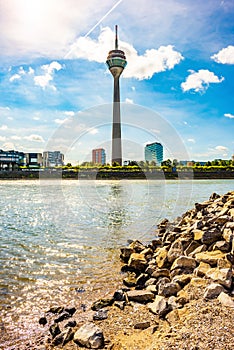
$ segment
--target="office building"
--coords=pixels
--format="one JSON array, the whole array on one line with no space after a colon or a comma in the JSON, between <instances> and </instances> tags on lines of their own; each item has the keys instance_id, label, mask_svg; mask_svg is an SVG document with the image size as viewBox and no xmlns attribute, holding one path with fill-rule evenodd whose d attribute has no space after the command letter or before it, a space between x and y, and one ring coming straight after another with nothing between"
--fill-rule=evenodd
<instances>
[{"instance_id":1,"label":"office building","mask_svg":"<svg viewBox=\"0 0 234 350\"><path fill-rule=\"evenodd\" d=\"M12 150L6 151L0 150L0 170L4 169L5 170L14 170L19 168L19 166L23 166L25 163L25 154L22 152L20 152Z\"/></svg>"},{"instance_id":2,"label":"office building","mask_svg":"<svg viewBox=\"0 0 234 350\"><path fill-rule=\"evenodd\" d=\"M148 144L145 147L145 161L152 162L153 160L156 164L157 165L161 165L161 164L163 160L163 147L160 143L156 142Z\"/></svg>"},{"instance_id":3,"label":"office building","mask_svg":"<svg viewBox=\"0 0 234 350\"><path fill-rule=\"evenodd\" d=\"M113 107L113 113L112 136L112 163L119 163L119 165L122 165L122 151L121 130L120 107L120 95L119 80L120 76L124 69L127 63L124 51L118 49L118 35L117 31L118 27L115 25L115 49L110 51L108 55L106 63L114 79L114 84Z\"/></svg>"},{"instance_id":4,"label":"office building","mask_svg":"<svg viewBox=\"0 0 234 350\"><path fill-rule=\"evenodd\" d=\"M64 164L64 155L59 151L45 151L47 152L43 152L43 166L46 167L52 167L63 166Z\"/></svg>"},{"instance_id":5,"label":"office building","mask_svg":"<svg viewBox=\"0 0 234 350\"><path fill-rule=\"evenodd\" d=\"M38 168L42 166L42 154L40 153L25 153L25 165L29 167L30 168Z\"/></svg>"},{"instance_id":6,"label":"office building","mask_svg":"<svg viewBox=\"0 0 234 350\"><path fill-rule=\"evenodd\" d=\"M97 164L102 164L102 165L106 164L106 154L104 149L103 148L99 148L97 149L93 149L92 152L92 163Z\"/></svg>"}]
</instances>

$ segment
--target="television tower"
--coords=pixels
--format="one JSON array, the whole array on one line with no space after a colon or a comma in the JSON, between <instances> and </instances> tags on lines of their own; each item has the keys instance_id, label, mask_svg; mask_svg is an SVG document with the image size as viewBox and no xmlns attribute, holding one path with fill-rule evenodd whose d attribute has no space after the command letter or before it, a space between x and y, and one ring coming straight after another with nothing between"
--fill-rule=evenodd
<instances>
[{"instance_id":1,"label":"television tower","mask_svg":"<svg viewBox=\"0 0 234 350\"><path fill-rule=\"evenodd\" d=\"M114 79L114 83L113 106L113 113L112 136L112 164L117 161L122 166L122 154L121 131L120 107L120 97L119 78L125 67L127 63L124 51L118 49L118 27L116 24L115 29L115 49L110 51L108 55L106 63Z\"/></svg>"}]
</instances>

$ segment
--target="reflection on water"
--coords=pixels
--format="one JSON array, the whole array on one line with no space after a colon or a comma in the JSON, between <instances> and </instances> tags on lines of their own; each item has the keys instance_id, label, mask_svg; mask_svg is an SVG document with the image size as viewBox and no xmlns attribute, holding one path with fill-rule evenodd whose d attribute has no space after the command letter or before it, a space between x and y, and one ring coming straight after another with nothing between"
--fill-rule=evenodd
<instances>
[{"instance_id":1,"label":"reflection on water","mask_svg":"<svg viewBox=\"0 0 234 350\"><path fill-rule=\"evenodd\" d=\"M123 187L119 184L114 184L110 186L109 201L109 210L107 215L108 225L109 228L119 229L127 223L127 214L128 216L127 208L126 204L124 200L124 192Z\"/></svg>"},{"instance_id":2,"label":"reflection on water","mask_svg":"<svg viewBox=\"0 0 234 350\"><path fill-rule=\"evenodd\" d=\"M0 181L0 239L1 244L0 263L0 306L1 310L0 323L0 348L9 349L20 349L20 344L24 344L26 340L33 339L35 331L38 327L37 320L49 306L64 303L78 306L85 300L91 300L114 286L120 279L117 247L126 243L128 239L137 239L148 241L154 237L154 227L162 217L175 218L196 202L204 200L213 192L224 193L233 189L234 180L195 181L166 181L65 181ZM114 281L110 286L109 280ZM77 292L84 289L84 293Z\"/></svg>"}]
</instances>

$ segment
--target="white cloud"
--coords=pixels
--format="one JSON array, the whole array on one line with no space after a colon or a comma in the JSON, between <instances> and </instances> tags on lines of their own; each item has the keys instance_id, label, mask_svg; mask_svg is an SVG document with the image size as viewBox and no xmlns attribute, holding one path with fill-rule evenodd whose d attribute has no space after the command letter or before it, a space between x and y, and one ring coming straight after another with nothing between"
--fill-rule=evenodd
<instances>
[{"instance_id":1,"label":"white cloud","mask_svg":"<svg viewBox=\"0 0 234 350\"><path fill-rule=\"evenodd\" d=\"M54 120L55 123L60 125L68 121L68 118L62 119L57 118L57 119Z\"/></svg>"},{"instance_id":2,"label":"white cloud","mask_svg":"<svg viewBox=\"0 0 234 350\"><path fill-rule=\"evenodd\" d=\"M20 136L14 135L10 137L12 140L21 140L22 138Z\"/></svg>"},{"instance_id":3,"label":"white cloud","mask_svg":"<svg viewBox=\"0 0 234 350\"><path fill-rule=\"evenodd\" d=\"M36 121L40 120L40 117L34 116L32 119Z\"/></svg>"},{"instance_id":4,"label":"white cloud","mask_svg":"<svg viewBox=\"0 0 234 350\"><path fill-rule=\"evenodd\" d=\"M190 138L188 139L187 140L187 141L192 143L196 143L196 142L194 138Z\"/></svg>"},{"instance_id":5,"label":"white cloud","mask_svg":"<svg viewBox=\"0 0 234 350\"><path fill-rule=\"evenodd\" d=\"M15 74L13 75L9 78L10 83L11 82L13 82L13 81L21 79L21 75L17 74Z\"/></svg>"},{"instance_id":6,"label":"white cloud","mask_svg":"<svg viewBox=\"0 0 234 350\"><path fill-rule=\"evenodd\" d=\"M0 128L0 130L4 131L8 129L8 126L6 125L2 125Z\"/></svg>"},{"instance_id":7,"label":"white cloud","mask_svg":"<svg viewBox=\"0 0 234 350\"><path fill-rule=\"evenodd\" d=\"M227 147L220 145L218 146L216 146L215 149L220 152L225 152L229 149Z\"/></svg>"},{"instance_id":8,"label":"white cloud","mask_svg":"<svg viewBox=\"0 0 234 350\"><path fill-rule=\"evenodd\" d=\"M99 133L98 129L94 128L89 130L89 134L95 135L95 134Z\"/></svg>"},{"instance_id":9,"label":"white cloud","mask_svg":"<svg viewBox=\"0 0 234 350\"><path fill-rule=\"evenodd\" d=\"M7 143L4 143L2 147L3 147L4 150L14 150L15 148L15 147L14 143L10 142L5 142Z\"/></svg>"},{"instance_id":10,"label":"white cloud","mask_svg":"<svg viewBox=\"0 0 234 350\"><path fill-rule=\"evenodd\" d=\"M32 134L28 136L25 136L24 138L25 140L39 142L44 142L44 140L42 136L36 134Z\"/></svg>"},{"instance_id":11,"label":"white cloud","mask_svg":"<svg viewBox=\"0 0 234 350\"><path fill-rule=\"evenodd\" d=\"M6 141L6 137L4 136L0 136L0 141L2 142Z\"/></svg>"},{"instance_id":12,"label":"white cloud","mask_svg":"<svg viewBox=\"0 0 234 350\"><path fill-rule=\"evenodd\" d=\"M64 114L69 117L73 117L75 114L75 112L73 111L65 111Z\"/></svg>"},{"instance_id":13,"label":"white cloud","mask_svg":"<svg viewBox=\"0 0 234 350\"><path fill-rule=\"evenodd\" d=\"M10 108L8 107L0 107L0 110L3 111L10 111Z\"/></svg>"},{"instance_id":14,"label":"white cloud","mask_svg":"<svg viewBox=\"0 0 234 350\"><path fill-rule=\"evenodd\" d=\"M209 86L210 83L220 83L225 79L222 77L220 78L217 76L212 72L208 70L201 69L198 72L190 71L191 74L186 78L186 81L181 84L182 90L185 92L190 90L194 90L196 92L202 92L206 90Z\"/></svg>"},{"instance_id":15,"label":"white cloud","mask_svg":"<svg viewBox=\"0 0 234 350\"><path fill-rule=\"evenodd\" d=\"M54 90L56 90L56 87L50 83L53 79L54 72L57 71L61 70L63 68L61 64L55 61L54 61L49 64L45 65L44 65L40 68L46 73L43 75L38 75L34 77L35 86L36 85L37 85L44 89L47 87L49 87L53 89Z\"/></svg>"},{"instance_id":16,"label":"white cloud","mask_svg":"<svg viewBox=\"0 0 234 350\"><path fill-rule=\"evenodd\" d=\"M143 55L139 55L134 47L126 42L119 40L119 48L125 52L128 64L122 75L126 78L136 78L140 80L145 79L150 79L154 73L162 72L166 70L171 69L183 59L183 57L179 52L175 51L172 45L162 46L157 49L147 49ZM81 58L102 63L106 62L107 53L113 45L114 32L108 27L102 28L102 30L97 40L94 40L89 37L79 37L76 42L72 45L71 49L67 57L72 58Z\"/></svg>"},{"instance_id":17,"label":"white cloud","mask_svg":"<svg viewBox=\"0 0 234 350\"><path fill-rule=\"evenodd\" d=\"M230 45L228 47L221 49L218 53L211 56L211 60L212 58L215 62L225 64L234 64L234 46Z\"/></svg>"},{"instance_id":18,"label":"white cloud","mask_svg":"<svg viewBox=\"0 0 234 350\"><path fill-rule=\"evenodd\" d=\"M136 78L140 80L145 79L149 79L156 73L162 72L168 70L173 69L175 65L179 64L183 60L183 56L179 52L175 51L172 45L162 46L157 49L149 49L145 51L144 55L139 56L136 50L130 45L126 44L126 48L125 50L127 58L129 64L123 74L123 76L127 78L132 78L130 77Z\"/></svg>"},{"instance_id":19,"label":"white cloud","mask_svg":"<svg viewBox=\"0 0 234 350\"><path fill-rule=\"evenodd\" d=\"M13 0L9 1L0 1L0 29L1 55L6 55L8 59L12 56L23 57L52 57L59 58L63 57L67 50L69 43L73 42L79 33L87 32L97 21L97 18L101 18L106 11L110 9L110 0L93 0L89 1L85 0L34 0Z\"/></svg>"},{"instance_id":20,"label":"white cloud","mask_svg":"<svg viewBox=\"0 0 234 350\"><path fill-rule=\"evenodd\" d=\"M132 104L134 103L132 99L126 98L125 101L125 103Z\"/></svg>"},{"instance_id":21,"label":"white cloud","mask_svg":"<svg viewBox=\"0 0 234 350\"><path fill-rule=\"evenodd\" d=\"M18 80L22 78L22 75L23 77L26 73L23 67L20 67L18 73L17 73L13 75L9 78L9 81L12 82L16 80Z\"/></svg>"},{"instance_id":22,"label":"white cloud","mask_svg":"<svg viewBox=\"0 0 234 350\"><path fill-rule=\"evenodd\" d=\"M234 115L230 114L231 113L227 113L223 115L226 117L232 119L234 119Z\"/></svg>"}]
</instances>

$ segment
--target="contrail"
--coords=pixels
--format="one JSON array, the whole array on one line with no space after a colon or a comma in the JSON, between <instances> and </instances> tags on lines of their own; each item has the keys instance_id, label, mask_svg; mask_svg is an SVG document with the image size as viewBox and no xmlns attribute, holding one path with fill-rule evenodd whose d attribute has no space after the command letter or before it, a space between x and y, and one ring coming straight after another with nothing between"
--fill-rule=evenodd
<instances>
[{"instance_id":1,"label":"contrail","mask_svg":"<svg viewBox=\"0 0 234 350\"><path fill-rule=\"evenodd\" d=\"M91 34L96 27L113 11L123 0L119 0L102 18L88 31L84 37L86 37ZM72 53L72 52L75 48L74 47L63 57L66 58Z\"/></svg>"}]
</instances>

